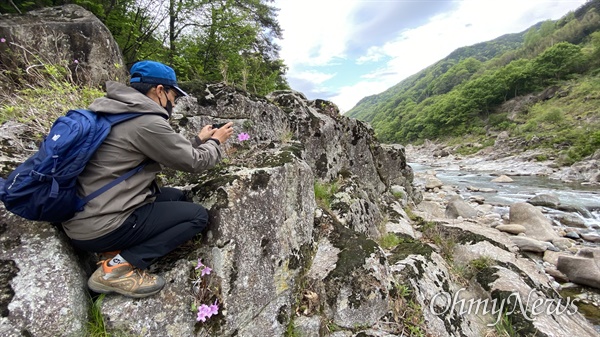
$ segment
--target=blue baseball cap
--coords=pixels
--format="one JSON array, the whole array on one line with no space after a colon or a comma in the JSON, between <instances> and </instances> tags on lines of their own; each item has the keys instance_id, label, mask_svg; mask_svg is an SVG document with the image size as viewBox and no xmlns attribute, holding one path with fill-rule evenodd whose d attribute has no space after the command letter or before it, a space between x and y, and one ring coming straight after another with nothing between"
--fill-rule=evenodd
<instances>
[{"instance_id":1,"label":"blue baseball cap","mask_svg":"<svg viewBox=\"0 0 600 337\"><path fill-rule=\"evenodd\" d=\"M159 84L171 87L176 90L179 96L188 96L188 94L178 87L175 73L172 68L162 63L154 61L141 61L136 63L131 67L130 72L131 76L130 83L140 83Z\"/></svg>"}]
</instances>

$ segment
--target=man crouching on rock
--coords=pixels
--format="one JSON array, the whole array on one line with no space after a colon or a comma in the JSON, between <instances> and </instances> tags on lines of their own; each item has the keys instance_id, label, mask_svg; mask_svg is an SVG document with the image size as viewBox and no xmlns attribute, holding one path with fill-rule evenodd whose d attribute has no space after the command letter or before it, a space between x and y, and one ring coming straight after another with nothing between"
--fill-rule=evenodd
<instances>
[{"instance_id":1,"label":"man crouching on rock","mask_svg":"<svg viewBox=\"0 0 600 337\"><path fill-rule=\"evenodd\" d=\"M105 113L122 113L133 112L142 114L113 127L110 133L78 178L78 191L80 195L88 195L144 162L149 163L140 171L87 203L84 209L62 225L74 246L85 251L101 253L100 266L88 280L88 286L92 291L100 293L118 293L129 297L140 298L158 293L165 286L165 281L161 276L148 274L145 270L152 262L168 253L206 228L209 214L203 206L187 201L182 191L174 188L159 188L156 182L156 175L161 169L161 165L178 170L190 172L200 172L217 164L222 156L220 145L229 139L233 132L232 122L219 129L214 129L209 125L205 126L191 142L172 129L168 121L178 97L188 95L178 87L174 70L160 62L142 61L132 65L130 86L114 82L107 82L107 95L97 99L89 106L90 110Z\"/></svg>"}]
</instances>

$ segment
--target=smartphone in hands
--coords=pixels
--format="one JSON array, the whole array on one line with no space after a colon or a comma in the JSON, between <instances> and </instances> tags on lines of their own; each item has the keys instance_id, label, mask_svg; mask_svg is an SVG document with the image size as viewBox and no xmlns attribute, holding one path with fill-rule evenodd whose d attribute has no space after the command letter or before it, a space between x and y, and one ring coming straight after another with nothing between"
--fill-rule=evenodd
<instances>
[{"instance_id":1,"label":"smartphone in hands","mask_svg":"<svg viewBox=\"0 0 600 337\"><path fill-rule=\"evenodd\" d=\"M222 123L218 123L212 124L212 128L214 129L218 129L222 127L228 123L226 122Z\"/></svg>"}]
</instances>

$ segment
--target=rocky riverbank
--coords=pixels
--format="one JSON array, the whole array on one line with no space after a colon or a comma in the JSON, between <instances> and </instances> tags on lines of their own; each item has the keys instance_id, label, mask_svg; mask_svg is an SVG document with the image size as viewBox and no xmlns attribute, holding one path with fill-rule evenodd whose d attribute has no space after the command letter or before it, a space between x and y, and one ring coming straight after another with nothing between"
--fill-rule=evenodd
<instances>
[{"instance_id":1,"label":"rocky riverbank","mask_svg":"<svg viewBox=\"0 0 600 337\"><path fill-rule=\"evenodd\" d=\"M455 154L454 147L442 144L426 141L423 145L417 146L408 145L405 150L409 162L418 163L434 167L455 168L470 171L483 171L494 172L499 175L515 176L524 175L531 175L544 176L565 182L577 182L583 185L589 185L600 186L600 149L593 155L581 161L570 166L561 166L557 163L558 159L546 149L523 150L514 140L510 141L501 135L497 137L494 147L483 148L474 155L464 156ZM477 144L471 144L476 148L482 146Z\"/></svg>"},{"instance_id":2,"label":"rocky riverbank","mask_svg":"<svg viewBox=\"0 0 600 337\"><path fill-rule=\"evenodd\" d=\"M558 292L576 298L580 309L596 327L600 326L600 241L599 228L590 228L577 217L568 215L562 207L559 198L550 194L540 194L524 202L517 202L502 208L486 202L486 197L467 195L455 186L445 184L437 177L438 171L457 170L479 172L490 172L496 183L510 184L513 176L544 176L566 182L575 182L585 186L596 186L600 177L598 155L570 167L558 167L552 160L542 161L531 160L537 156L533 150L517 153L506 151L507 156L500 156L498 151L488 150L473 156L459 156L452 154L451 149L440 144L428 143L421 146L406 146L407 162L429 166L434 169L415 172L415 184L423 190L423 200L417 207L418 215L429 221L451 224L455 222L472 225L489 232L491 238L498 236L506 237L517 247L521 256L534 262L540 272L547 274L552 281L552 287Z\"/></svg>"}]
</instances>

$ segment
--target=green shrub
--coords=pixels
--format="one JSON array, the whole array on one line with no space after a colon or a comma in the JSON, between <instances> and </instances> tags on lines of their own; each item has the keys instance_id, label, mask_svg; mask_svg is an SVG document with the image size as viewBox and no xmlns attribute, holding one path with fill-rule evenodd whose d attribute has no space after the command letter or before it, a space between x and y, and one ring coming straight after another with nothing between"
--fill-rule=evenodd
<instances>
[{"instance_id":1,"label":"green shrub","mask_svg":"<svg viewBox=\"0 0 600 337\"><path fill-rule=\"evenodd\" d=\"M493 265L493 259L487 256L482 256L471 261L470 260L469 265L477 271L480 271L488 268Z\"/></svg>"},{"instance_id":2,"label":"green shrub","mask_svg":"<svg viewBox=\"0 0 600 337\"><path fill-rule=\"evenodd\" d=\"M388 233L382 237L379 244L382 248L387 249L389 249L395 247L400 243L403 241L395 234L393 233Z\"/></svg>"},{"instance_id":3,"label":"green shrub","mask_svg":"<svg viewBox=\"0 0 600 337\"><path fill-rule=\"evenodd\" d=\"M557 125L564 121L565 118L563 113L561 109L559 108L554 107L549 110L544 112L540 118L541 121L552 124L556 124Z\"/></svg>"},{"instance_id":4,"label":"green shrub","mask_svg":"<svg viewBox=\"0 0 600 337\"><path fill-rule=\"evenodd\" d=\"M496 127L497 128L500 124L508 122L510 122L508 119L508 113L497 113L493 114L490 114L488 118L488 125L492 127Z\"/></svg>"},{"instance_id":5,"label":"green shrub","mask_svg":"<svg viewBox=\"0 0 600 337\"><path fill-rule=\"evenodd\" d=\"M105 95L102 90L80 84L75 78L86 78L86 73L79 64L77 60L50 60L41 56L26 48L15 43L7 44L7 48L2 51L10 56L10 62L0 64L0 123L13 120L29 125L40 134L45 134L56 118L66 113L69 109L80 108L86 108L94 99Z\"/></svg>"},{"instance_id":6,"label":"green shrub","mask_svg":"<svg viewBox=\"0 0 600 337\"><path fill-rule=\"evenodd\" d=\"M403 199L404 197L404 193L401 191L394 191L396 192L392 192L392 195L397 199Z\"/></svg>"},{"instance_id":7,"label":"green shrub","mask_svg":"<svg viewBox=\"0 0 600 337\"><path fill-rule=\"evenodd\" d=\"M316 200L323 206L329 209L331 205L331 202L335 193L337 192L338 188L337 182L333 182L329 184L325 183L321 183L317 181L314 185L314 191Z\"/></svg>"}]
</instances>

